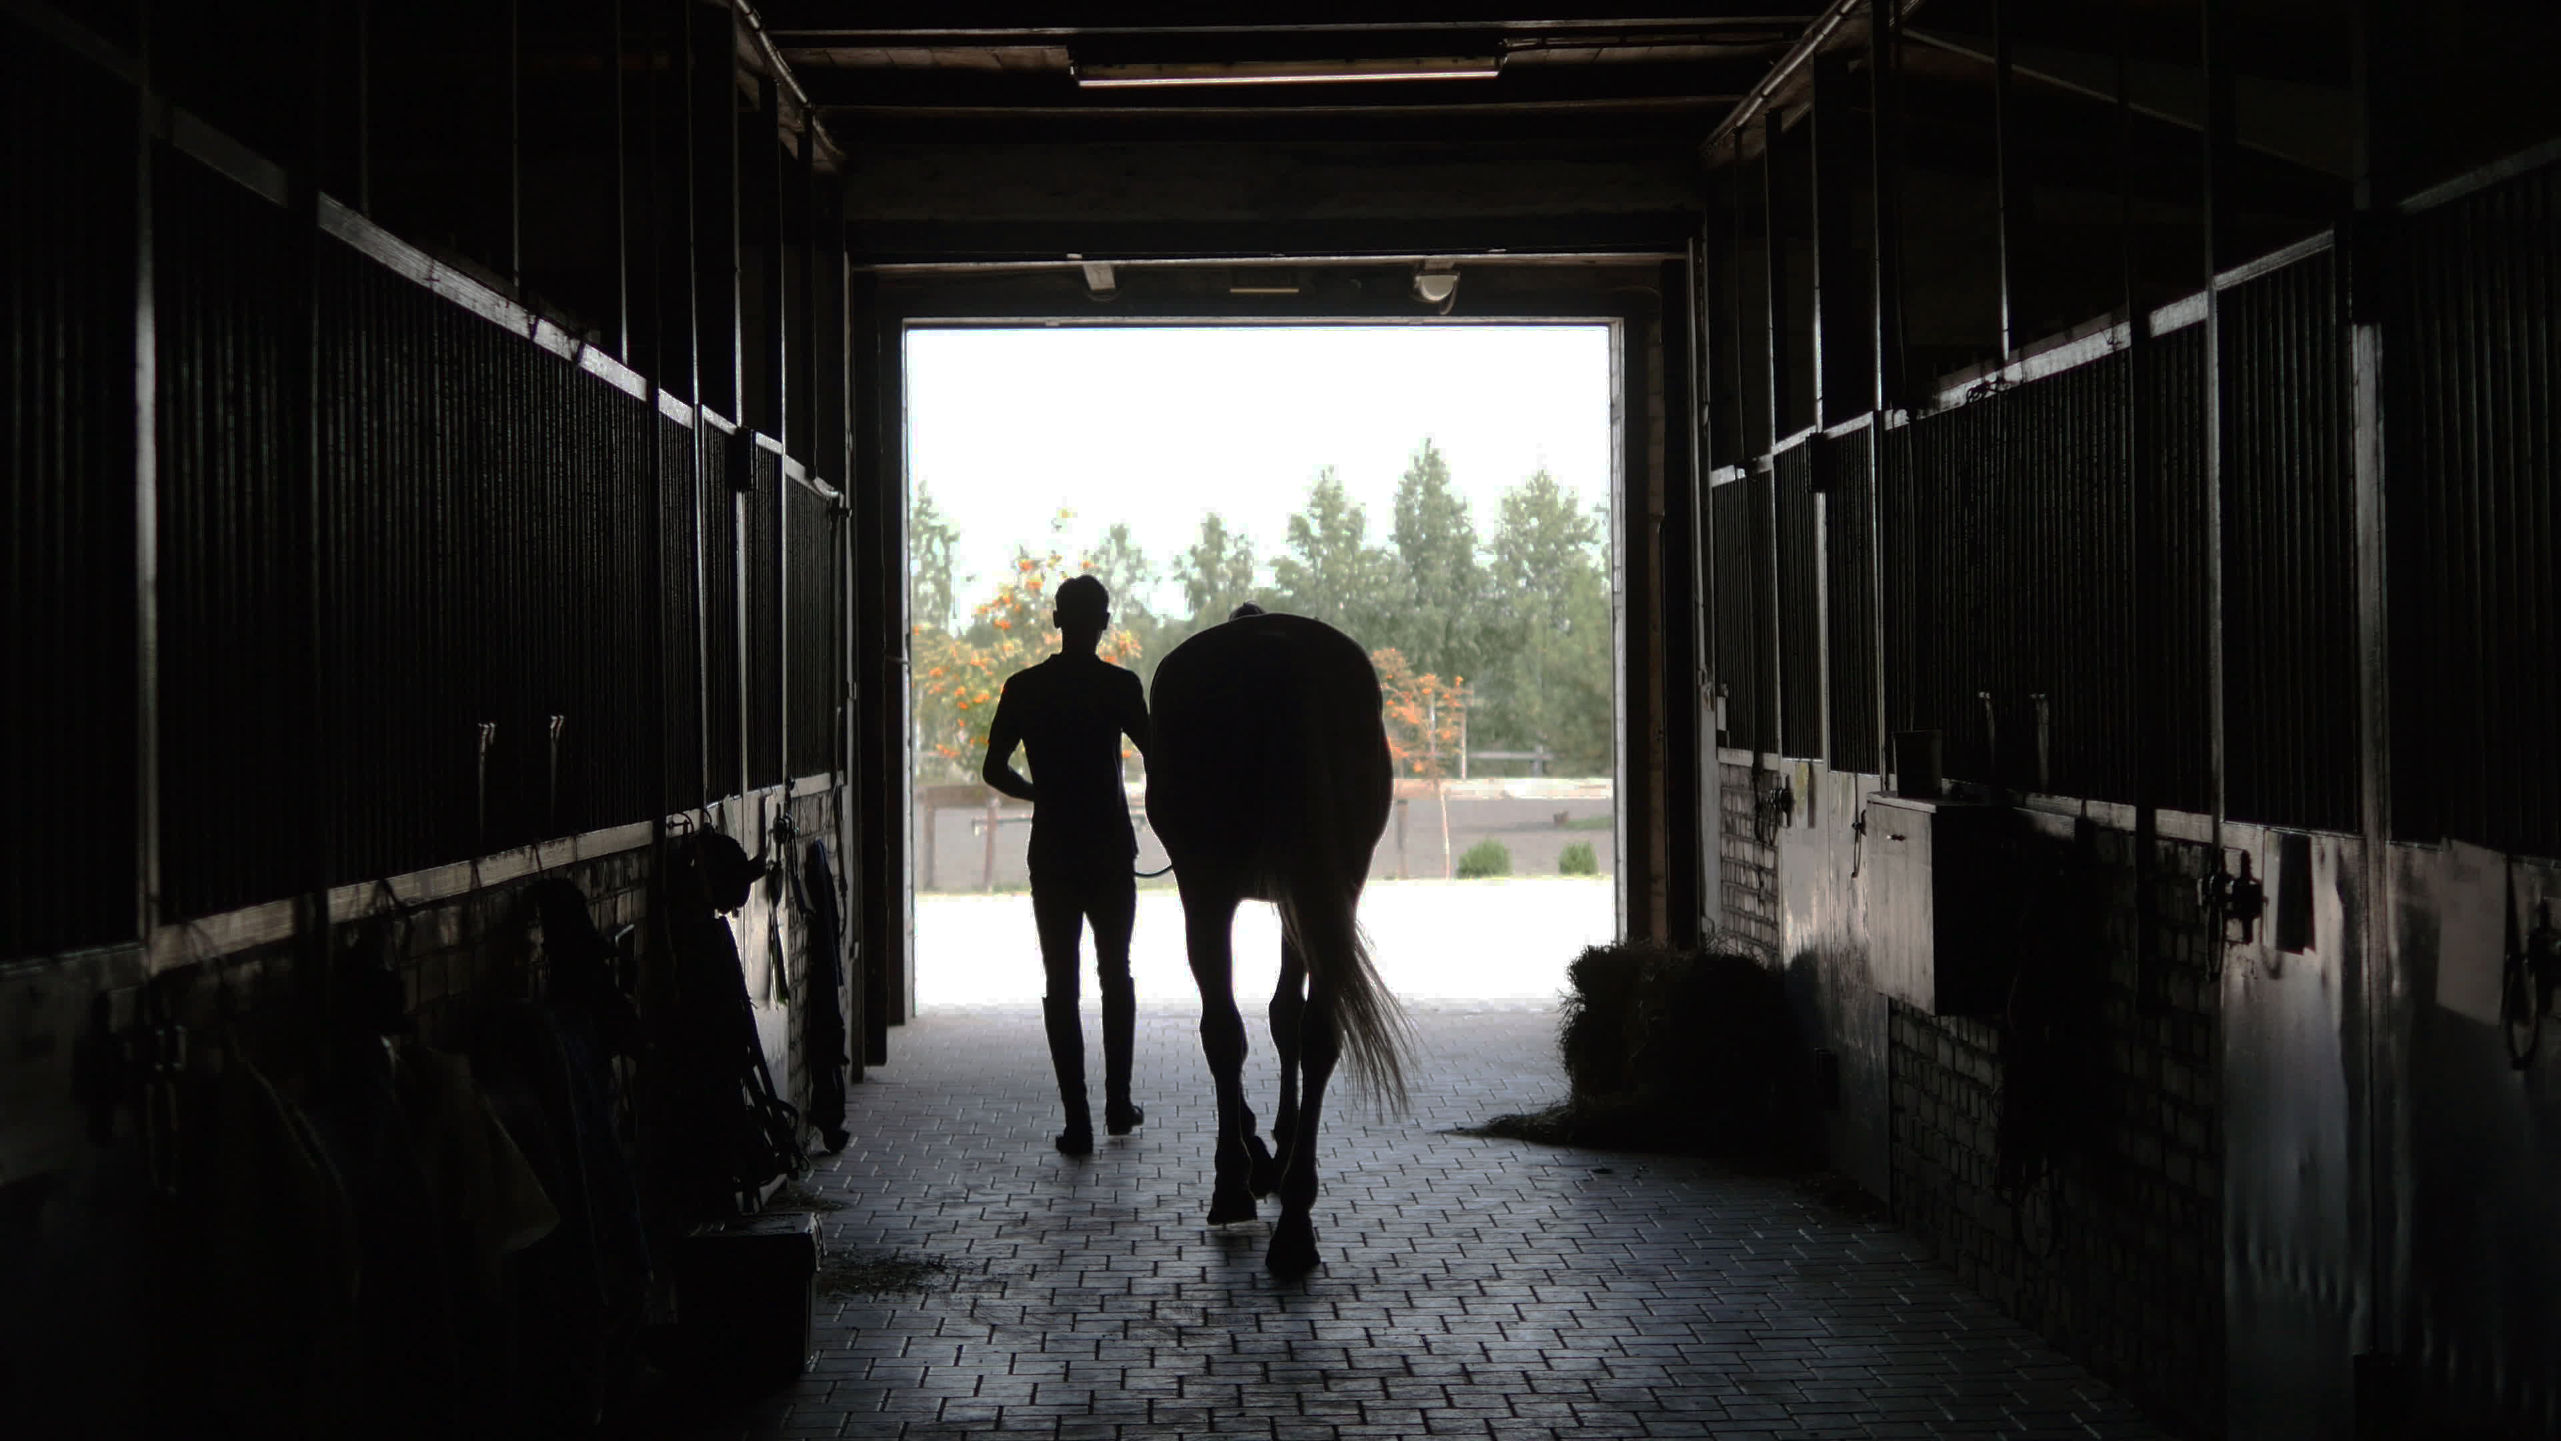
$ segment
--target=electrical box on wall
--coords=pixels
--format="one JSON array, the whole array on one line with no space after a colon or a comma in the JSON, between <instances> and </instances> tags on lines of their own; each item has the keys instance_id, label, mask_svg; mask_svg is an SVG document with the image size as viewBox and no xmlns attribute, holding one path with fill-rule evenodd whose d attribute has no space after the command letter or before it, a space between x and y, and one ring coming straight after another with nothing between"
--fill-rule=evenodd
<instances>
[{"instance_id":1,"label":"electrical box on wall","mask_svg":"<svg viewBox=\"0 0 2561 1441\"><path fill-rule=\"evenodd\" d=\"M1876 982L1881 993L1936 1015L1992 1015L2004 1010L2014 963L2004 910L1997 904L2002 809L1881 795L1871 799L1865 822L1868 928Z\"/></svg>"}]
</instances>

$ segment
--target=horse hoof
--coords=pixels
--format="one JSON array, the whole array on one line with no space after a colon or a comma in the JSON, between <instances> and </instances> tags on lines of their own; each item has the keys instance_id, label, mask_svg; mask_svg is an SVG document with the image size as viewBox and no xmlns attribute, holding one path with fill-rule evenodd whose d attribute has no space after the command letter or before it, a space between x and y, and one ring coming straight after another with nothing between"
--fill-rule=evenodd
<instances>
[{"instance_id":1,"label":"horse hoof","mask_svg":"<svg viewBox=\"0 0 2561 1441\"><path fill-rule=\"evenodd\" d=\"M1266 1256L1267 1268L1277 1276L1292 1278L1305 1275L1320 1265L1311 1220L1306 1214L1285 1214L1275 1228Z\"/></svg>"},{"instance_id":2,"label":"horse hoof","mask_svg":"<svg viewBox=\"0 0 2561 1441\"><path fill-rule=\"evenodd\" d=\"M1250 1160L1248 1184L1253 1195L1258 1198L1269 1197L1278 1185L1280 1169L1271 1151L1259 1137L1249 1137L1248 1142Z\"/></svg>"},{"instance_id":3,"label":"horse hoof","mask_svg":"<svg viewBox=\"0 0 2561 1441\"><path fill-rule=\"evenodd\" d=\"M1256 1220L1257 1210L1254 1200L1251 1196L1221 1188L1213 1196L1208 1213L1208 1223L1214 1226Z\"/></svg>"}]
</instances>

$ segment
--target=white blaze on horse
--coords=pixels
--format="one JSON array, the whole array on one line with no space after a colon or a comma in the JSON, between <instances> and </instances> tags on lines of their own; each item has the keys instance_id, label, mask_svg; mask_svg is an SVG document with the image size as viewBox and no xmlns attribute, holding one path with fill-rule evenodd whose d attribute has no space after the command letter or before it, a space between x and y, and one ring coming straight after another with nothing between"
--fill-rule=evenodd
<instances>
[{"instance_id":1,"label":"white blaze on horse","mask_svg":"<svg viewBox=\"0 0 2561 1441\"><path fill-rule=\"evenodd\" d=\"M1321 621L1241 608L1237 617L1192 637L1164 658L1152 684L1147 813L1173 864L1185 913L1189 959L1203 1004L1202 1040L1216 1088L1218 1123L1211 1224L1253 1219L1256 1198L1278 1190L1283 1209L1265 1257L1273 1272L1302 1274L1318 1263L1310 1212L1319 1188L1315 1151L1326 1086L1339 1059L1374 1097L1401 1106L1410 1033L1403 1010L1377 977L1356 922L1357 903L1392 804L1392 768L1376 671L1357 643ZM1283 924L1282 969L1268 1014L1282 1072L1271 1149L1259 1137L1240 1082L1247 1038L1232 986L1232 918L1241 899L1273 901Z\"/></svg>"}]
</instances>

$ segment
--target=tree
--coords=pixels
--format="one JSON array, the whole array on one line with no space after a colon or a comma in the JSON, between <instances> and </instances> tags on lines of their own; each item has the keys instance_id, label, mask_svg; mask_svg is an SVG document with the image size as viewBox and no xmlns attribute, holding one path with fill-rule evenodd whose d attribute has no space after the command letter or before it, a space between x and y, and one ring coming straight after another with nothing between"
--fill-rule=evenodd
<instances>
[{"instance_id":1,"label":"tree","mask_svg":"<svg viewBox=\"0 0 2561 1441\"><path fill-rule=\"evenodd\" d=\"M1145 678L1152 685L1154 664L1194 634L1224 621L1237 605L1244 602L1277 603L1271 592L1258 583L1258 566L1253 543L1243 532L1231 530L1222 516L1212 511L1203 516L1197 541L1171 558L1171 577L1181 588L1187 619L1162 622L1151 641Z\"/></svg>"},{"instance_id":2,"label":"tree","mask_svg":"<svg viewBox=\"0 0 2561 1441\"><path fill-rule=\"evenodd\" d=\"M1148 599L1158 579L1152 562L1134 541L1128 523L1114 523L1089 558L1091 571L1109 592L1114 613L1131 629L1141 617L1152 622L1155 618Z\"/></svg>"},{"instance_id":3,"label":"tree","mask_svg":"<svg viewBox=\"0 0 2561 1441\"><path fill-rule=\"evenodd\" d=\"M1476 674L1483 655L1482 637L1487 624L1485 575L1478 558L1478 539L1465 498L1455 492L1447 462L1428 437L1410 459L1395 493L1391 537L1401 574L1401 604L1380 640L1397 644L1421 669L1455 677Z\"/></svg>"},{"instance_id":4,"label":"tree","mask_svg":"<svg viewBox=\"0 0 2561 1441\"><path fill-rule=\"evenodd\" d=\"M1005 679L1057 651L1061 634L1050 623L1057 585L1073 574L1098 570L1095 556L1084 555L1071 565L1059 550L1018 554L1015 576L972 610L968 631L957 636L919 623L913 628L914 712L918 777L975 777L982 762L988 728ZM1106 660L1133 667L1140 656L1138 639L1123 626L1105 633L1097 652Z\"/></svg>"},{"instance_id":5,"label":"tree","mask_svg":"<svg viewBox=\"0 0 2561 1441\"><path fill-rule=\"evenodd\" d=\"M1116 625L1134 638L1139 653L1153 660L1159 653L1166 622L1156 614L1150 601L1159 579L1153 562L1135 541L1127 522L1115 523L1083 562L1108 591Z\"/></svg>"},{"instance_id":6,"label":"tree","mask_svg":"<svg viewBox=\"0 0 2561 1441\"><path fill-rule=\"evenodd\" d=\"M1223 620L1236 605L1254 597L1258 565L1250 536L1230 530L1222 516L1213 510L1203 516L1198 541L1173 559L1173 577L1181 586L1191 622L1189 629L1196 630Z\"/></svg>"},{"instance_id":7,"label":"tree","mask_svg":"<svg viewBox=\"0 0 2561 1441\"><path fill-rule=\"evenodd\" d=\"M1417 673L1402 652L1390 646L1371 651L1371 661L1379 676L1382 696L1382 715L1395 774L1408 777L1440 778L1455 774L1462 744L1468 737L1469 687L1430 673Z\"/></svg>"},{"instance_id":8,"label":"tree","mask_svg":"<svg viewBox=\"0 0 2561 1441\"><path fill-rule=\"evenodd\" d=\"M1395 603L1396 563L1386 551L1368 543L1366 508L1351 500L1333 466L1321 469L1304 510L1288 518L1286 553L1273 563L1275 590L1282 608L1328 622L1364 644L1381 630Z\"/></svg>"},{"instance_id":9,"label":"tree","mask_svg":"<svg viewBox=\"0 0 2561 1441\"><path fill-rule=\"evenodd\" d=\"M956 576L956 550L960 532L939 510L926 483L920 480L912 497L909 520L910 608L913 622L943 631L951 630L960 587L968 578Z\"/></svg>"},{"instance_id":10,"label":"tree","mask_svg":"<svg viewBox=\"0 0 2561 1441\"><path fill-rule=\"evenodd\" d=\"M1490 583L1501 626L1498 673L1486 676L1486 730L1519 749L1543 745L1557 753L1556 769L1567 774L1607 774L1613 754L1612 615L1599 546L1603 530L1598 514L1584 510L1577 496L1542 468L1504 496L1491 549Z\"/></svg>"}]
</instances>

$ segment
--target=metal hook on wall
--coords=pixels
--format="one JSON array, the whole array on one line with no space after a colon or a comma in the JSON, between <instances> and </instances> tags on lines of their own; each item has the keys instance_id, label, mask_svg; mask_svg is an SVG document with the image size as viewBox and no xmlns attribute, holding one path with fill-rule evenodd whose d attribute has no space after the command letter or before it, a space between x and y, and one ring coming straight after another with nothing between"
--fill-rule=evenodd
<instances>
[{"instance_id":1,"label":"metal hook on wall","mask_svg":"<svg viewBox=\"0 0 2561 1441\"><path fill-rule=\"evenodd\" d=\"M1996 708L1994 693L1986 689L1978 692L1984 722L1987 752L1987 772L1995 789L1999 789L2002 783L2002 776Z\"/></svg>"},{"instance_id":2,"label":"metal hook on wall","mask_svg":"<svg viewBox=\"0 0 2561 1441\"><path fill-rule=\"evenodd\" d=\"M476 855L486 853L487 772L490 754L494 746L497 725L493 720L476 723L476 825L474 851Z\"/></svg>"},{"instance_id":3,"label":"metal hook on wall","mask_svg":"<svg viewBox=\"0 0 2561 1441\"><path fill-rule=\"evenodd\" d=\"M2050 703L2047 693L2039 692L2031 695L2034 710L2036 729L2037 789L2040 794L2051 794L2050 763Z\"/></svg>"},{"instance_id":4,"label":"metal hook on wall","mask_svg":"<svg viewBox=\"0 0 2561 1441\"><path fill-rule=\"evenodd\" d=\"M561 744L567 717L563 714L554 714L547 717L548 753L547 805L546 831L556 835L559 830L558 799L559 768Z\"/></svg>"}]
</instances>

